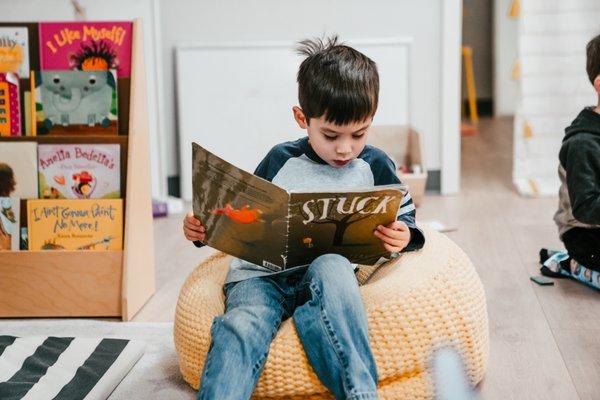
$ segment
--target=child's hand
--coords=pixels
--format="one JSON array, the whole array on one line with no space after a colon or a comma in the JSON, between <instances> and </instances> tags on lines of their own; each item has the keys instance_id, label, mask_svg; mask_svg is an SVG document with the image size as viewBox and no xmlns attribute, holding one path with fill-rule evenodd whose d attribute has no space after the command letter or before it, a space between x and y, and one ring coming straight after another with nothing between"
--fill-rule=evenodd
<instances>
[{"instance_id":1,"label":"child's hand","mask_svg":"<svg viewBox=\"0 0 600 400\"><path fill-rule=\"evenodd\" d=\"M191 241L204 241L205 237L205 228L202 224L200 220L195 217L191 211L185 217L183 221L183 228L184 234L187 239Z\"/></svg>"},{"instance_id":2,"label":"child's hand","mask_svg":"<svg viewBox=\"0 0 600 400\"><path fill-rule=\"evenodd\" d=\"M393 253L402 251L409 243L411 238L411 233L406 223L399 221L394 221L386 227L379 225L374 232L375 236L381 239L386 250Z\"/></svg>"}]
</instances>

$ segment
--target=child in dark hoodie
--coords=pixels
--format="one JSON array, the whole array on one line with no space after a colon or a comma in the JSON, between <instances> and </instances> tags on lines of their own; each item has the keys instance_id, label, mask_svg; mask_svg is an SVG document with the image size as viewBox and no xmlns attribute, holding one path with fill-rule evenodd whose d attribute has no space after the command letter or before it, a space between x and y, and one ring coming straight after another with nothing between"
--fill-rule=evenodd
<instances>
[{"instance_id":1,"label":"child in dark hoodie","mask_svg":"<svg viewBox=\"0 0 600 400\"><path fill-rule=\"evenodd\" d=\"M589 285L600 289L600 34L587 44L587 70L588 76L598 96L598 105L585 108L565 131L566 132L559 154L559 175L561 182L559 197L559 208L554 218L559 230L559 234L568 252L549 252L543 248L540 254L543 264L542 273L551 276L567 276L580 280Z\"/></svg>"}]
</instances>

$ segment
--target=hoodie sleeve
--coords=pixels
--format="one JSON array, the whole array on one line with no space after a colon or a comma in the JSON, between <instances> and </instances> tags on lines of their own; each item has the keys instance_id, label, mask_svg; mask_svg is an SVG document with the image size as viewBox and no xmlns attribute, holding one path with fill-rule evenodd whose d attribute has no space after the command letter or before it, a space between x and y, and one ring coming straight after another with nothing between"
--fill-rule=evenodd
<instances>
[{"instance_id":1,"label":"hoodie sleeve","mask_svg":"<svg viewBox=\"0 0 600 400\"><path fill-rule=\"evenodd\" d=\"M596 225L600 224L600 141L594 138L590 139L588 135L584 134L580 134L570 139L567 146L563 146L560 153L560 160L566 171L566 178L569 196L571 204L573 216L578 220L583 223Z\"/></svg>"}]
</instances>

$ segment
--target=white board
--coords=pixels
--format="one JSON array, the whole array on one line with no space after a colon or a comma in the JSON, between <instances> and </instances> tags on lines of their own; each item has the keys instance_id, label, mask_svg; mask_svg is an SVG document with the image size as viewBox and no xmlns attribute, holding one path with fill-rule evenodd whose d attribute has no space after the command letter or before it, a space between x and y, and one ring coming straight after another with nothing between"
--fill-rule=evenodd
<instances>
[{"instance_id":1,"label":"white board","mask_svg":"<svg viewBox=\"0 0 600 400\"><path fill-rule=\"evenodd\" d=\"M292 115L292 107L298 104L296 74L302 58L294 53L295 43L289 42L261 43L196 44L178 46L176 51L177 99L182 195L185 200L192 200L191 177L191 143L195 141L224 159L251 173L271 147L280 142L296 139L306 134L296 124ZM380 90L379 105L374 124L410 124L410 112L411 96L409 76L411 38L395 38L389 39L362 41L358 40L345 42L371 58L377 63L380 76Z\"/></svg>"}]
</instances>

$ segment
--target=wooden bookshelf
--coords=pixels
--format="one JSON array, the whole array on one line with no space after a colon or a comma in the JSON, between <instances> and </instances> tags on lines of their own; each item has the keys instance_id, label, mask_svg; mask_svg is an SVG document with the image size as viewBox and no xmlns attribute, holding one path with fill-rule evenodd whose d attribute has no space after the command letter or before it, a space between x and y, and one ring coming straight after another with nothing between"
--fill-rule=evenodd
<instances>
[{"instance_id":1,"label":"wooden bookshelf","mask_svg":"<svg viewBox=\"0 0 600 400\"><path fill-rule=\"evenodd\" d=\"M0 137L0 143L7 141L34 141L38 143L115 143L121 145L121 178L124 207L123 251L0 251L0 318L15 317L120 317L124 320L130 320L155 292L155 276L148 131L146 97L146 82L143 64L143 37L140 20L135 20L133 26L131 89L128 135L115 136L95 135Z\"/></svg>"}]
</instances>

